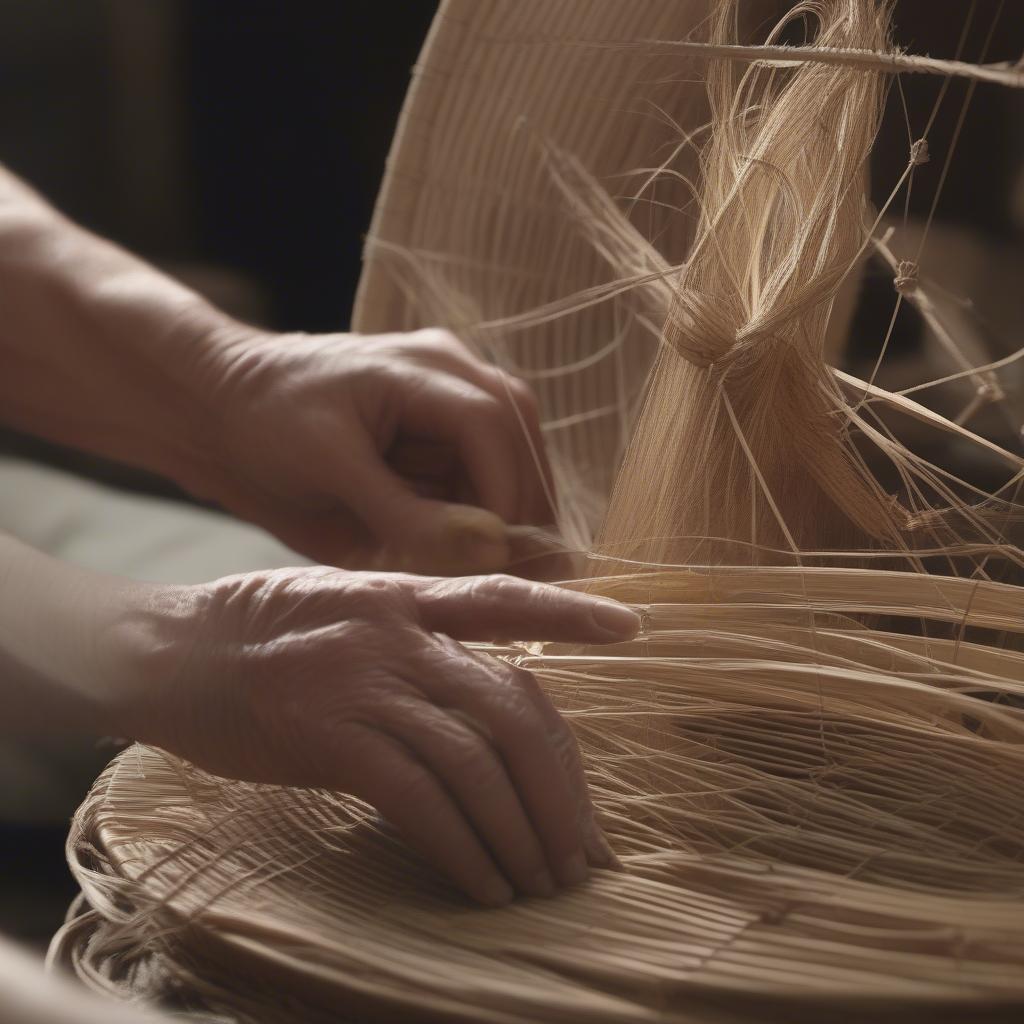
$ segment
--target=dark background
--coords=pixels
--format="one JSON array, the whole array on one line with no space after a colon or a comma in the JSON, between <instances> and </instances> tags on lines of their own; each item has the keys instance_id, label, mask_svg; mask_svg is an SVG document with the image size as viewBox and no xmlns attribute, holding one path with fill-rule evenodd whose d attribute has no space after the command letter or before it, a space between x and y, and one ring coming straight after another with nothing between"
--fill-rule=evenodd
<instances>
[{"instance_id":1,"label":"dark background","mask_svg":"<svg viewBox=\"0 0 1024 1024\"><path fill-rule=\"evenodd\" d=\"M437 4L427 0L0 0L0 159L27 178L71 216L154 259L185 269L220 267L238 275L232 297L247 286L245 296L268 323L285 328L336 330L346 327L359 268L360 247L409 75ZM214 285L232 287L221 274Z\"/></svg>"},{"instance_id":2,"label":"dark background","mask_svg":"<svg viewBox=\"0 0 1024 1024\"><path fill-rule=\"evenodd\" d=\"M0 0L0 159L29 180L69 215L177 273L236 315L282 329L339 330L348 326L362 243L408 77L437 4L426 0ZM994 242L1020 246L1023 218L1014 210L1024 141L1022 92L979 86L938 210L944 223L968 225ZM45 829L0 825L0 927L44 944L73 891L62 858L63 826ZM897 41L914 52L953 57L969 3L952 0L903 0L897 7ZM968 84L953 82L931 141L936 160L919 170L911 212L924 215L941 171L941 161ZM22 438L0 444L128 486L160 487L153 482ZM906 164L908 140L902 116L889 116L875 155L873 181L894 182ZM892 307L892 277L868 277L858 316L864 337L881 337ZM1009 0L988 58L1016 60L1024 49L1024 3ZM922 128L941 82L927 76L903 76L912 123ZM963 52L976 60L999 0L981 0ZM917 337L910 319L893 345L912 349Z\"/></svg>"}]
</instances>

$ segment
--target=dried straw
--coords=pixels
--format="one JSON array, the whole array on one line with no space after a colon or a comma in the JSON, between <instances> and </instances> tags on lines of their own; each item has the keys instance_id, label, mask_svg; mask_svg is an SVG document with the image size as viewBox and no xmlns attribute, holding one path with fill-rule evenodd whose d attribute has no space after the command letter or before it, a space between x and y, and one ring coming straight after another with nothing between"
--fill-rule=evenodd
<instances>
[{"instance_id":1,"label":"dried straw","mask_svg":"<svg viewBox=\"0 0 1024 1024\"><path fill-rule=\"evenodd\" d=\"M559 533L590 558L587 577L567 584L625 599L646 614L641 637L613 648L482 647L532 669L575 728L604 825L623 866L551 901L522 900L500 911L471 908L360 802L337 795L221 781L157 750L134 746L108 768L75 818L67 851L84 896L51 950L92 986L121 996L171 997L179 1006L244 1022L424 1019L500 1022L679 1022L922 1019L1019 1019L1024 989L1024 589L1010 582L1024 558L1003 532L1022 516L1015 499L1022 459L910 398L833 369L825 356L846 321L844 294L863 260L890 250L865 197L865 165L891 71L921 70L1017 84L1015 71L902 56L888 42L889 4L866 0L805 0L793 12L815 22L814 43L796 50L745 46L760 11L721 4L448 0L435 24L405 111L370 239L357 319L365 331L442 321L536 383L555 462ZM1000 455L1008 465L1006 485L989 495L906 448L895 429L904 415ZM915 267L896 264L894 302L911 301L942 322ZM994 383L1007 360L979 368L953 361L950 377ZM915 143L893 196L908 185L927 148ZM901 484L887 495L872 470L882 462ZM707 85L707 105L684 80L699 72Z\"/></svg>"}]
</instances>

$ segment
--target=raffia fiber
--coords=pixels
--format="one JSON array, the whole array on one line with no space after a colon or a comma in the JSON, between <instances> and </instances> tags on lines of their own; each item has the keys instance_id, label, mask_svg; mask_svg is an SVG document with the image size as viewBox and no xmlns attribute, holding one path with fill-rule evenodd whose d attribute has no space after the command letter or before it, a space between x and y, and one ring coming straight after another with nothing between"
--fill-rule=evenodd
<instances>
[{"instance_id":1,"label":"raffia fiber","mask_svg":"<svg viewBox=\"0 0 1024 1024\"><path fill-rule=\"evenodd\" d=\"M51 950L92 986L121 996L172 997L178 1006L240 1022L398 1020L669 1022L1019 1019L1024 997L1024 589L1010 581L1023 560L1011 537L1022 457L908 397L833 368L829 358L849 319L844 297L865 259L892 253L880 217L865 201L866 165L889 73L910 69L1019 84L1017 71L898 55L888 41L888 3L824 0L796 5L814 24L814 43L795 52L746 48L765 9L721 4L448 0L436 21L404 113L368 246L356 325L366 331L445 323L536 385L555 466L559 536L589 559L586 576L566 584L624 599L645 612L642 635L615 648L482 647L533 670L579 736L601 821L623 866L553 900L521 900L501 911L471 908L360 802L341 795L223 782L160 751L134 746L108 768L75 818L67 850L85 897ZM909 451L894 428L906 416L1003 460L1007 485L989 496ZM911 302L939 323L927 281L896 260L894 302ZM996 386L1001 365L964 367L954 359L949 377ZM875 480L875 464L887 462L903 485L890 495ZM915 141L894 197L927 154Z\"/></svg>"}]
</instances>

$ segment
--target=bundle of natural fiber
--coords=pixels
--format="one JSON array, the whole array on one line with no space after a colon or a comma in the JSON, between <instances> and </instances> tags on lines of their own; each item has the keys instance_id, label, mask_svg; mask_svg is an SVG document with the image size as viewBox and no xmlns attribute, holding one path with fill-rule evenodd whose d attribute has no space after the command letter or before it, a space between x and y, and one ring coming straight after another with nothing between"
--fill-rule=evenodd
<instances>
[{"instance_id":1,"label":"bundle of natural fiber","mask_svg":"<svg viewBox=\"0 0 1024 1024\"><path fill-rule=\"evenodd\" d=\"M134 746L108 768L75 818L67 850L84 898L52 949L93 986L122 996L171 997L180 1008L246 1022L426 1019L502 1022L690 1022L969 1018L1020 1014L1024 983L1024 588L998 579L1024 564L1024 554L1001 534L1022 512L1014 501L1024 459L914 401L827 365L860 261L890 246L865 198L865 166L890 72L919 71L1024 85L1018 70L910 57L891 49L888 4L877 0L804 0L755 48L758 5L651 2L448 0L435 24L407 104L369 243L357 325L367 332L443 322L536 384L556 469L558 527L565 544L590 556L587 577L567 584L626 600L646 613L640 637L611 649L481 646L532 670L575 729L602 824L623 865L549 901L525 899L497 911L471 907L360 802L342 795L220 781L161 751ZM981 447L1008 464L1009 481L990 495L908 450L882 406ZM937 316L914 266L898 264L894 303L910 300ZM796 19L807 19L814 42L792 49L777 42ZM915 140L893 198L910 182L927 149ZM888 495L873 470L880 457L892 466L900 488ZM632 202L626 209L604 187L625 180ZM949 380L996 373L999 366L953 370Z\"/></svg>"}]
</instances>

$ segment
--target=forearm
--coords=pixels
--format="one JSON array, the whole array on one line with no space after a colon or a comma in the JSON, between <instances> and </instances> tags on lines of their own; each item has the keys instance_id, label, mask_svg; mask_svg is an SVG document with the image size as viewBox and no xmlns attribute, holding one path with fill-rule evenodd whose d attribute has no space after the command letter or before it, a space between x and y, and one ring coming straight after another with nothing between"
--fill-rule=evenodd
<instances>
[{"instance_id":1,"label":"forearm","mask_svg":"<svg viewBox=\"0 0 1024 1024\"><path fill-rule=\"evenodd\" d=\"M122 249L72 224L4 169L0 168L0 401L0 419L24 431L149 468L200 491L207 465L216 382L231 354L234 341L244 330L193 292Z\"/></svg>"},{"instance_id":2,"label":"forearm","mask_svg":"<svg viewBox=\"0 0 1024 1024\"><path fill-rule=\"evenodd\" d=\"M44 973L42 964L27 952L0 937L0 989L3 993L3 1002L0 1006L0 1023L5 1024L156 1024L173 1020L142 1007L128 1006L94 996L57 975Z\"/></svg>"},{"instance_id":3,"label":"forearm","mask_svg":"<svg viewBox=\"0 0 1024 1024\"><path fill-rule=\"evenodd\" d=\"M168 642L176 623L186 617L188 588L156 586L88 571L51 558L0 533L0 734L19 736L66 734L95 735L122 734L136 723L131 713L142 703L142 691L170 658Z\"/></svg>"}]
</instances>

